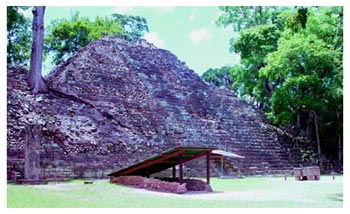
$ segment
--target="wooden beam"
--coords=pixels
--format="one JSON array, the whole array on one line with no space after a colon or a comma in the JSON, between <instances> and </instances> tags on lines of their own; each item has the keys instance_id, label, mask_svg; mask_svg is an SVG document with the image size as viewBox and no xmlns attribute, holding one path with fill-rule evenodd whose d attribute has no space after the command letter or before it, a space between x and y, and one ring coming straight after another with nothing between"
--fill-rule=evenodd
<instances>
[{"instance_id":1,"label":"wooden beam","mask_svg":"<svg viewBox=\"0 0 350 214\"><path fill-rule=\"evenodd\" d=\"M160 158L153 160L145 160L144 163L136 167L131 167L127 168L123 171L119 172L117 176L120 176L129 174L140 170L145 170L147 173L147 168L155 164L160 163L169 163L170 165L174 164L175 165L179 164L180 166L180 155L181 153L182 167L182 173L179 172L179 177L181 173L183 179L183 164L187 162L205 155L208 153L210 154L212 150L210 149L203 150L202 152L196 155L184 155L184 152L186 149L181 148L169 154L162 154ZM166 160L177 156L179 156L179 157L178 161ZM184 156L190 156L190 158L184 160ZM148 173L151 174L152 172Z\"/></svg>"},{"instance_id":2,"label":"wooden beam","mask_svg":"<svg viewBox=\"0 0 350 214\"><path fill-rule=\"evenodd\" d=\"M173 175L173 179L177 178L176 177L176 169L174 165L172 168Z\"/></svg>"},{"instance_id":3,"label":"wooden beam","mask_svg":"<svg viewBox=\"0 0 350 214\"><path fill-rule=\"evenodd\" d=\"M142 164L138 166L133 168L128 169L124 170L126 171L120 172L120 175L125 175L135 171L137 171L141 169L145 168L158 162L164 161L165 160L171 157L176 156L183 152L182 149L171 154L162 156L161 158L154 160L149 160L143 161L147 164Z\"/></svg>"},{"instance_id":4,"label":"wooden beam","mask_svg":"<svg viewBox=\"0 0 350 214\"><path fill-rule=\"evenodd\" d=\"M183 157L192 157L194 155L190 154L183 154Z\"/></svg>"},{"instance_id":5,"label":"wooden beam","mask_svg":"<svg viewBox=\"0 0 350 214\"><path fill-rule=\"evenodd\" d=\"M207 151L204 151L196 155L193 155L191 158L184 160L184 163L192 160L200 157L205 155Z\"/></svg>"},{"instance_id":6,"label":"wooden beam","mask_svg":"<svg viewBox=\"0 0 350 214\"><path fill-rule=\"evenodd\" d=\"M208 151L206 153L206 174L207 184L210 184L210 153L212 152Z\"/></svg>"},{"instance_id":7,"label":"wooden beam","mask_svg":"<svg viewBox=\"0 0 350 214\"><path fill-rule=\"evenodd\" d=\"M178 162L179 161L170 161L164 160L166 161L162 161L159 163L163 163L176 164L177 166ZM157 162L156 161L156 163L157 163Z\"/></svg>"},{"instance_id":8,"label":"wooden beam","mask_svg":"<svg viewBox=\"0 0 350 214\"><path fill-rule=\"evenodd\" d=\"M221 167L222 173L224 176L224 158L222 155L221 160Z\"/></svg>"},{"instance_id":9,"label":"wooden beam","mask_svg":"<svg viewBox=\"0 0 350 214\"><path fill-rule=\"evenodd\" d=\"M183 153L180 153L179 156L179 181L181 185L183 182Z\"/></svg>"}]
</instances>

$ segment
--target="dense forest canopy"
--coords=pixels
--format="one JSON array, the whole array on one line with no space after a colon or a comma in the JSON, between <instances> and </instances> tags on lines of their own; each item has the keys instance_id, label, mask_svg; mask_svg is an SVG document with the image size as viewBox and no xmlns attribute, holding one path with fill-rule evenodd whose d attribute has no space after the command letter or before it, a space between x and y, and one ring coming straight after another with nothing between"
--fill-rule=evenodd
<instances>
[{"instance_id":1,"label":"dense forest canopy","mask_svg":"<svg viewBox=\"0 0 350 214\"><path fill-rule=\"evenodd\" d=\"M241 59L240 65L235 65L230 71L231 90L242 98L262 109L275 125L281 126L292 125L296 131L305 135L318 146L317 152L336 157L341 159L343 108L342 78L343 74L342 60L343 44L343 7L255 7L220 7L222 14L216 22L218 26L229 27L239 33L239 37L230 39L229 50L240 55ZM227 79L227 71L223 69L210 69L202 75L206 81L218 85ZM221 71L214 74L213 70Z\"/></svg>"}]
</instances>

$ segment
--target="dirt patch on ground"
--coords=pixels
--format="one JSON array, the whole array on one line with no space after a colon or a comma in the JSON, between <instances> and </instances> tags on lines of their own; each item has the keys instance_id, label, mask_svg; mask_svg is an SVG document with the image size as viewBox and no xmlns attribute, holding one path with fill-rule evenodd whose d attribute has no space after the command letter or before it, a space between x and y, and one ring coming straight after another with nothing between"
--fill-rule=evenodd
<instances>
[{"instance_id":1,"label":"dirt patch on ground","mask_svg":"<svg viewBox=\"0 0 350 214\"><path fill-rule=\"evenodd\" d=\"M35 188L42 189L59 190L77 190L81 189L82 183L51 183L48 185L35 185Z\"/></svg>"}]
</instances>

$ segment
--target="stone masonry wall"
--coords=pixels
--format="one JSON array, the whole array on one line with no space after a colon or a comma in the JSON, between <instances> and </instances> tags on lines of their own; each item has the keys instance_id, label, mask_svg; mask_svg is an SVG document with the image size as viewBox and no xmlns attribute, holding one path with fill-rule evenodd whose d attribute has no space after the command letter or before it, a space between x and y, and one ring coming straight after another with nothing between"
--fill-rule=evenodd
<instances>
[{"instance_id":1,"label":"stone masonry wall","mask_svg":"<svg viewBox=\"0 0 350 214\"><path fill-rule=\"evenodd\" d=\"M168 51L159 49L143 40L131 43L115 38L107 37L87 45L74 56L55 68L53 72L46 78L46 82L55 93L36 96L30 95L26 80L27 71L20 68L8 68L7 87L8 113L8 179L10 179L14 171L23 171L20 163L23 158L24 127L28 124L36 123L42 125L43 140L40 152L42 178L54 180L87 177L105 177L109 173L179 145L188 146L213 146L226 151L233 152L246 157L242 164L242 174L276 174L302 164L299 148L287 133L270 125L262 113L234 96L229 90L217 88L206 83L192 70Z\"/></svg>"}]
</instances>

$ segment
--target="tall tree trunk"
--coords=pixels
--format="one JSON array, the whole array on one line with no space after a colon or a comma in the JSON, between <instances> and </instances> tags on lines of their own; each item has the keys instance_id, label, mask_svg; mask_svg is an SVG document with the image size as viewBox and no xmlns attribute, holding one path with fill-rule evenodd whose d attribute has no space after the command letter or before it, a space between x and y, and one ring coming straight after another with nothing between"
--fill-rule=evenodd
<instances>
[{"instance_id":1,"label":"tall tree trunk","mask_svg":"<svg viewBox=\"0 0 350 214\"><path fill-rule=\"evenodd\" d=\"M316 134L317 144L317 153L320 158L321 155L321 147L320 142L319 131L318 122L317 124L318 120L318 117L315 111L312 111L312 112L314 115L314 121Z\"/></svg>"},{"instance_id":2,"label":"tall tree trunk","mask_svg":"<svg viewBox=\"0 0 350 214\"><path fill-rule=\"evenodd\" d=\"M45 6L36 6L33 11L33 34L32 38L33 40L32 45L32 49L29 74L28 81L32 94L47 93L48 89L42 77L42 55L43 49L44 27L44 18Z\"/></svg>"},{"instance_id":3,"label":"tall tree trunk","mask_svg":"<svg viewBox=\"0 0 350 214\"><path fill-rule=\"evenodd\" d=\"M298 109L297 114L296 124L296 128L299 130L301 128L300 119L300 109Z\"/></svg>"},{"instance_id":4,"label":"tall tree trunk","mask_svg":"<svg viewBox=\"0 0 350 214\"><path fill-rule=\"evenodd\" d=\"M8 55L7 56L7 64L12 64L12 58L11 60L12 56L11 50L12 48L12 43L11 36L7 35L7 39L8 43L7 50Z\"/></svg>"},{"instance_id":5,"label":"tall tree trunk","mask_svg":"<svg viewBox=\"0 0 350 214\"><path fill-rule=\"evenodd\" d=\"M338 160L341 161L343 160L343 155L342 142L341 137L342 136L338 135Z\"/></svg>"},{"instance_id":6,"label":"tall tree trunk","mask_svg":"<svg viewBox=\"0 0 350 214\"><path fill-rule=\"evenodd\" d=\"M311 112L310 111L308 120L307 122L306 135L309 140L312 141L312 129L313 113Z\"/></svg>"}]
</instances>

